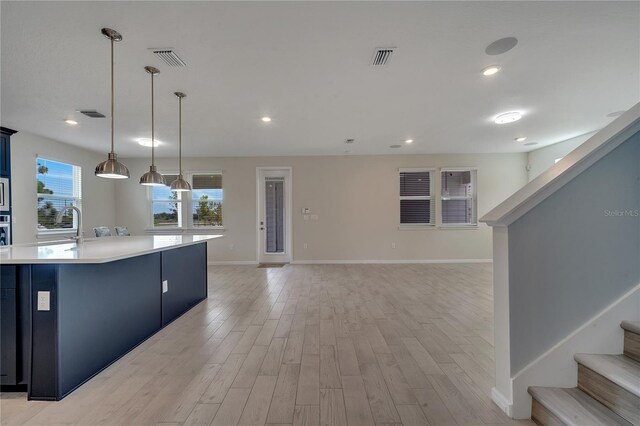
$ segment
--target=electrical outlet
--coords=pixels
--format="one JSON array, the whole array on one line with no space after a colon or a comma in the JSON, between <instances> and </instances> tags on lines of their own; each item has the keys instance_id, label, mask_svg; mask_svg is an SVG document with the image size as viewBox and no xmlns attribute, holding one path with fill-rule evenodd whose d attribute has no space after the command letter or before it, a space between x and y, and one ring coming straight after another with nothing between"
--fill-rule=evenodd
<instances>
[{"instance_id":1,"label":"electrical outlet","mask_svg":"<svg viewBox=\"0 0 640 426\"><path fill-rule=\"evenodd\" d=\"M168 280L164 280L163 282L162 280L162 292L164 293L168 292Z\"/></svg>"},{"instance_id":2,"label":"electrical outlet","mask_svg":"<svg viewBox=\"0 0 640 426\"><path fill-rule=\"evenodd\" d=\"M37 294L37 310L40 311L50 311L50 292L48 291L38 291Z\"/></svg>"},{"instance_id":3,"label":"electrical outlet","mask_svg":"<svg viewBox=\"0 0 640 426\"><path fill-rule=\"evenodd\" d=\"M304 243L303 246L304 249L307 249L308 248L308 244L306 243Z\"/></svg>"},{"instance_id":4,"label":"electrical outlet","mask_svg":"<svg viewBox=\"0 0 640 426\"><path fill-rule=\"evenodd\" d=\"M396 243L394 242L392 243L391 244L391 248L394 249L396 248Z\"/></svg>"}]
</instances>

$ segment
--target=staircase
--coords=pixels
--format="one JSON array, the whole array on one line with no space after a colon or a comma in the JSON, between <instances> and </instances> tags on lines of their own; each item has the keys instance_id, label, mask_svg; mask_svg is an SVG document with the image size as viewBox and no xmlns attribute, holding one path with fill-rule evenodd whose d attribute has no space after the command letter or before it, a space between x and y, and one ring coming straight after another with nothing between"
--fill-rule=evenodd
<instances>
[{"instance_id":1,"label":"staircase","mask_svg":"<svg viewBox=\"0 0 640 426\"><path fill-rule=\"evenodd\" d=\"M621 326L624 330L624 355L614 355L576 354L574 358L578 364L578 388L560 388L530 387L528 391L533 398L531 419L540 425L574 425L579 426L602 425L610 426L617 425L631 425L640 426L640 322L623 321Z\"/></svg>"}]
</instances>

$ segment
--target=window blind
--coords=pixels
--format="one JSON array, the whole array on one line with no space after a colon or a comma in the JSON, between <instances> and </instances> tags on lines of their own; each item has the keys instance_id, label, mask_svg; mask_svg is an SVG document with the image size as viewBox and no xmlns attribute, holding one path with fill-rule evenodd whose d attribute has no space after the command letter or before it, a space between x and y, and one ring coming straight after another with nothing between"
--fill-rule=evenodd
<instances>
[{"instance_id":1,"label":"window blind","mask_svg":"<svg viewBox=\"0 0 640 426\"><path fill-rule=\"evenodd\" d=\"M431 196L431 172L426 171L424 172L400 172L400 196Z\"/></svg>"},{"instance_id":2,"label":"window blind","mask_svg":"<svg viewBox=\"0 0 640 426\"><path fill-rule=\"evenodd\" d=\"M192 179L193 183L192 188L197 190L198 189L222 189L222 174L194 174Z\"/></svg>"},{"instance_id":3,"label":"window blind","mask_svg":"<svg viewBox=\"0 0 640 426\"><path fill-rule=\"evenodd\" d=\"M400 171L400 225L433 225L433 219L434 205L432 197L432 171Z\"/></svg>"}]
</instances>

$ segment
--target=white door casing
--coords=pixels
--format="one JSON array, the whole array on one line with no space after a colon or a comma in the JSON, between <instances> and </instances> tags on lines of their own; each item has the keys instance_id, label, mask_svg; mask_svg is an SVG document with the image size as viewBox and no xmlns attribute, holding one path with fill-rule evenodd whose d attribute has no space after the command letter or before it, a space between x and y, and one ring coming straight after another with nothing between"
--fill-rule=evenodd
<instances>
[{"instance_id":1,"label":"white door casing","mask_svg":"<svg viewBox=\"0 0 640 426\"><path fill-rule=\"evenodd\" d=\"M256 213L257 221L256 225L257 233L256 237L257 245L257 261L260 263L290 263L292 260L292 167L256 167ZM284 199L282 205L284 216L284 246L280 247L280 252L267 252L267 227L266 202L267 204L266 183L270 179L284 180Z\"/></svg>"}]
</instances>

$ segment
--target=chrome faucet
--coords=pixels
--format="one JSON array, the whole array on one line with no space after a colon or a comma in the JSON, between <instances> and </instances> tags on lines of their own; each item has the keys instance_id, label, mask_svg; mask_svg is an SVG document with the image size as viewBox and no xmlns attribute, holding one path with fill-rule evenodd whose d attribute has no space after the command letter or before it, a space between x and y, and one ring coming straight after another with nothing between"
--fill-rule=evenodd
<instances>
[{"instance_id":1,"label":"chrome faucet","mask_svg":"<svg viewBox=\"0 0 640 426\"><path fill-rule=\"evenodd\" d=\"M55 222L57 223L61 223L63 216L65 211L70 209L73 210L77 213L78 223L77 229L77 233L75 237L70 237L78 243L82 243L83 241L82 221L82 217L80 209L73 205L69 205L62 208L57 214Z\"/></svg>"}]
</instances>

